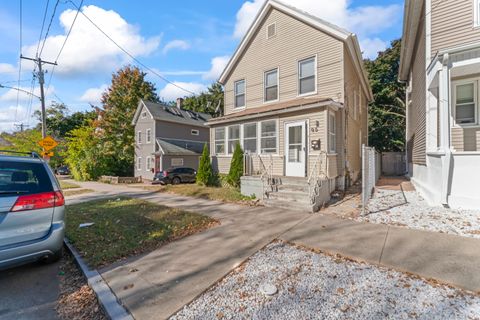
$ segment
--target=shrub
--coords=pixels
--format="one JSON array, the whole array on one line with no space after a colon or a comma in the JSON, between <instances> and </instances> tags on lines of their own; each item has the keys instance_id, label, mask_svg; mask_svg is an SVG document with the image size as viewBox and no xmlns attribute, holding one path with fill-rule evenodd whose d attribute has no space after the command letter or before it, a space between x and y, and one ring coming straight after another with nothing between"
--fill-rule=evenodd
<instances>
[{"instance_id":1,"label":"shrub","mask_svg":"<svg viewBox=\"0 0 480 320\"><path fill-rule=\"evenodd\" d=\"M240 179L243 174L243 151L239 143L237 143L233 154L229 173L227 179L228 183L231 185L235 187L239 187L240 185Z\"/></svg>"},{"instance_id":2,"label":"shrub","mask_svg":"<svg viewBox=\"0 0 480 320\"><path fill-rule=\"evenodd\" d=\"M215 177L210 160L209 151L207 145L208 144L205 144L203 150L199 163L196 179L197 184L202 185L209 186L213 185L215 181Z\"/></svg>"}]
</instances>

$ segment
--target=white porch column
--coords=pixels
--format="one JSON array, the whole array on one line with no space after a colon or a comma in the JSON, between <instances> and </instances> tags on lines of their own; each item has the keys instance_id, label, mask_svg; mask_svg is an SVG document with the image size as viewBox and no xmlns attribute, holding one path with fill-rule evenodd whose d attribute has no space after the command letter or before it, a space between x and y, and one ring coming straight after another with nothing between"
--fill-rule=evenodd
<instances>
[{"instance_id":1,"label":"white porch column","mask_svg":"<svg viewBox=\"0 0 480 320\"><path fill-rule=\"evenodd\" d=\"M451 161L452 156L451 151L451 141L450 137L451 133L450 119L451 115L450 106L450 62L448 53L443 55L442 68L439 73L439 105L440 127L440 150L446 153L443 159L442 170L442 182L441 201L443 205L448 206L448 198L450 185Z\"/></svg>"}]
</instances>

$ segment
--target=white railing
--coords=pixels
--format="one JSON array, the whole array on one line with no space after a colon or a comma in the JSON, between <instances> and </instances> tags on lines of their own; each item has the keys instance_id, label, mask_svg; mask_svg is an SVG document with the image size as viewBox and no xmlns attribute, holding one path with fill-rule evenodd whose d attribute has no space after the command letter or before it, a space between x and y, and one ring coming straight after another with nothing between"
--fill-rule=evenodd
<instances>
[{"instance_id":1,"label":"white railing","mask_svg":"<svg viewBox=\"0 0 480 320\"><path fill-rule=\"evenodd\" d=\"M319 195L321 188L326 180L327 174L326 175L327 153L323 151L319 153L319 154L311 170L308 178L309 196L310 202L312 205L315 204L317 196Z\"/></svg>"}]
</instances>

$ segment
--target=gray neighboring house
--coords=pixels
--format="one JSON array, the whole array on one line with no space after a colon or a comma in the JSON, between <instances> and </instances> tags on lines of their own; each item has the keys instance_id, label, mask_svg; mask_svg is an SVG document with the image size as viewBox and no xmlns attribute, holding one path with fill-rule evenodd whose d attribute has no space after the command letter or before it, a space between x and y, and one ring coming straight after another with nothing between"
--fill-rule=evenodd
<instances>
[{"instance_id":1,"label":"gray neighboring house","mask_svg":"<svg viewBox=\"0 0 480 320\"><path fill-rule=\"evenodd\" d=\"M183 100L178 98L176 107L172 107L162 104L145 101L140 101L133 119L132 123L135 127L135 153L134 174L136 177L140 176L145 179L152 180L155 173L173 167L190 167L196 169L198 168L199 158L202 152L203 146L208 143L209 137L209 129L205 124L211 117L207 114L183 110L181 106Z\"/></svg>"}]
</instances>

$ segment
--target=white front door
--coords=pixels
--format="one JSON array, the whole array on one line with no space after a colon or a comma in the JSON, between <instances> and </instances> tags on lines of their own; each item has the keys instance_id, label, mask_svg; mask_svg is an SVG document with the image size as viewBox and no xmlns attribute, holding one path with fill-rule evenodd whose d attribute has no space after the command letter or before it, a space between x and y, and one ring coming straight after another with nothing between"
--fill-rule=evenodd
<instances>
[{"instance_id":1,"label":"white front door","mask_svg":"<svg viewBox=\"0 0 480 320\"><path fill-rule=\"evenodd\" d=\"M305 177L306 161L306 121L300 121L302 122L287 123L285 129L285 140L286 144L285 148L286 152L286 176Z\"/></svg>"}]
</instances>

